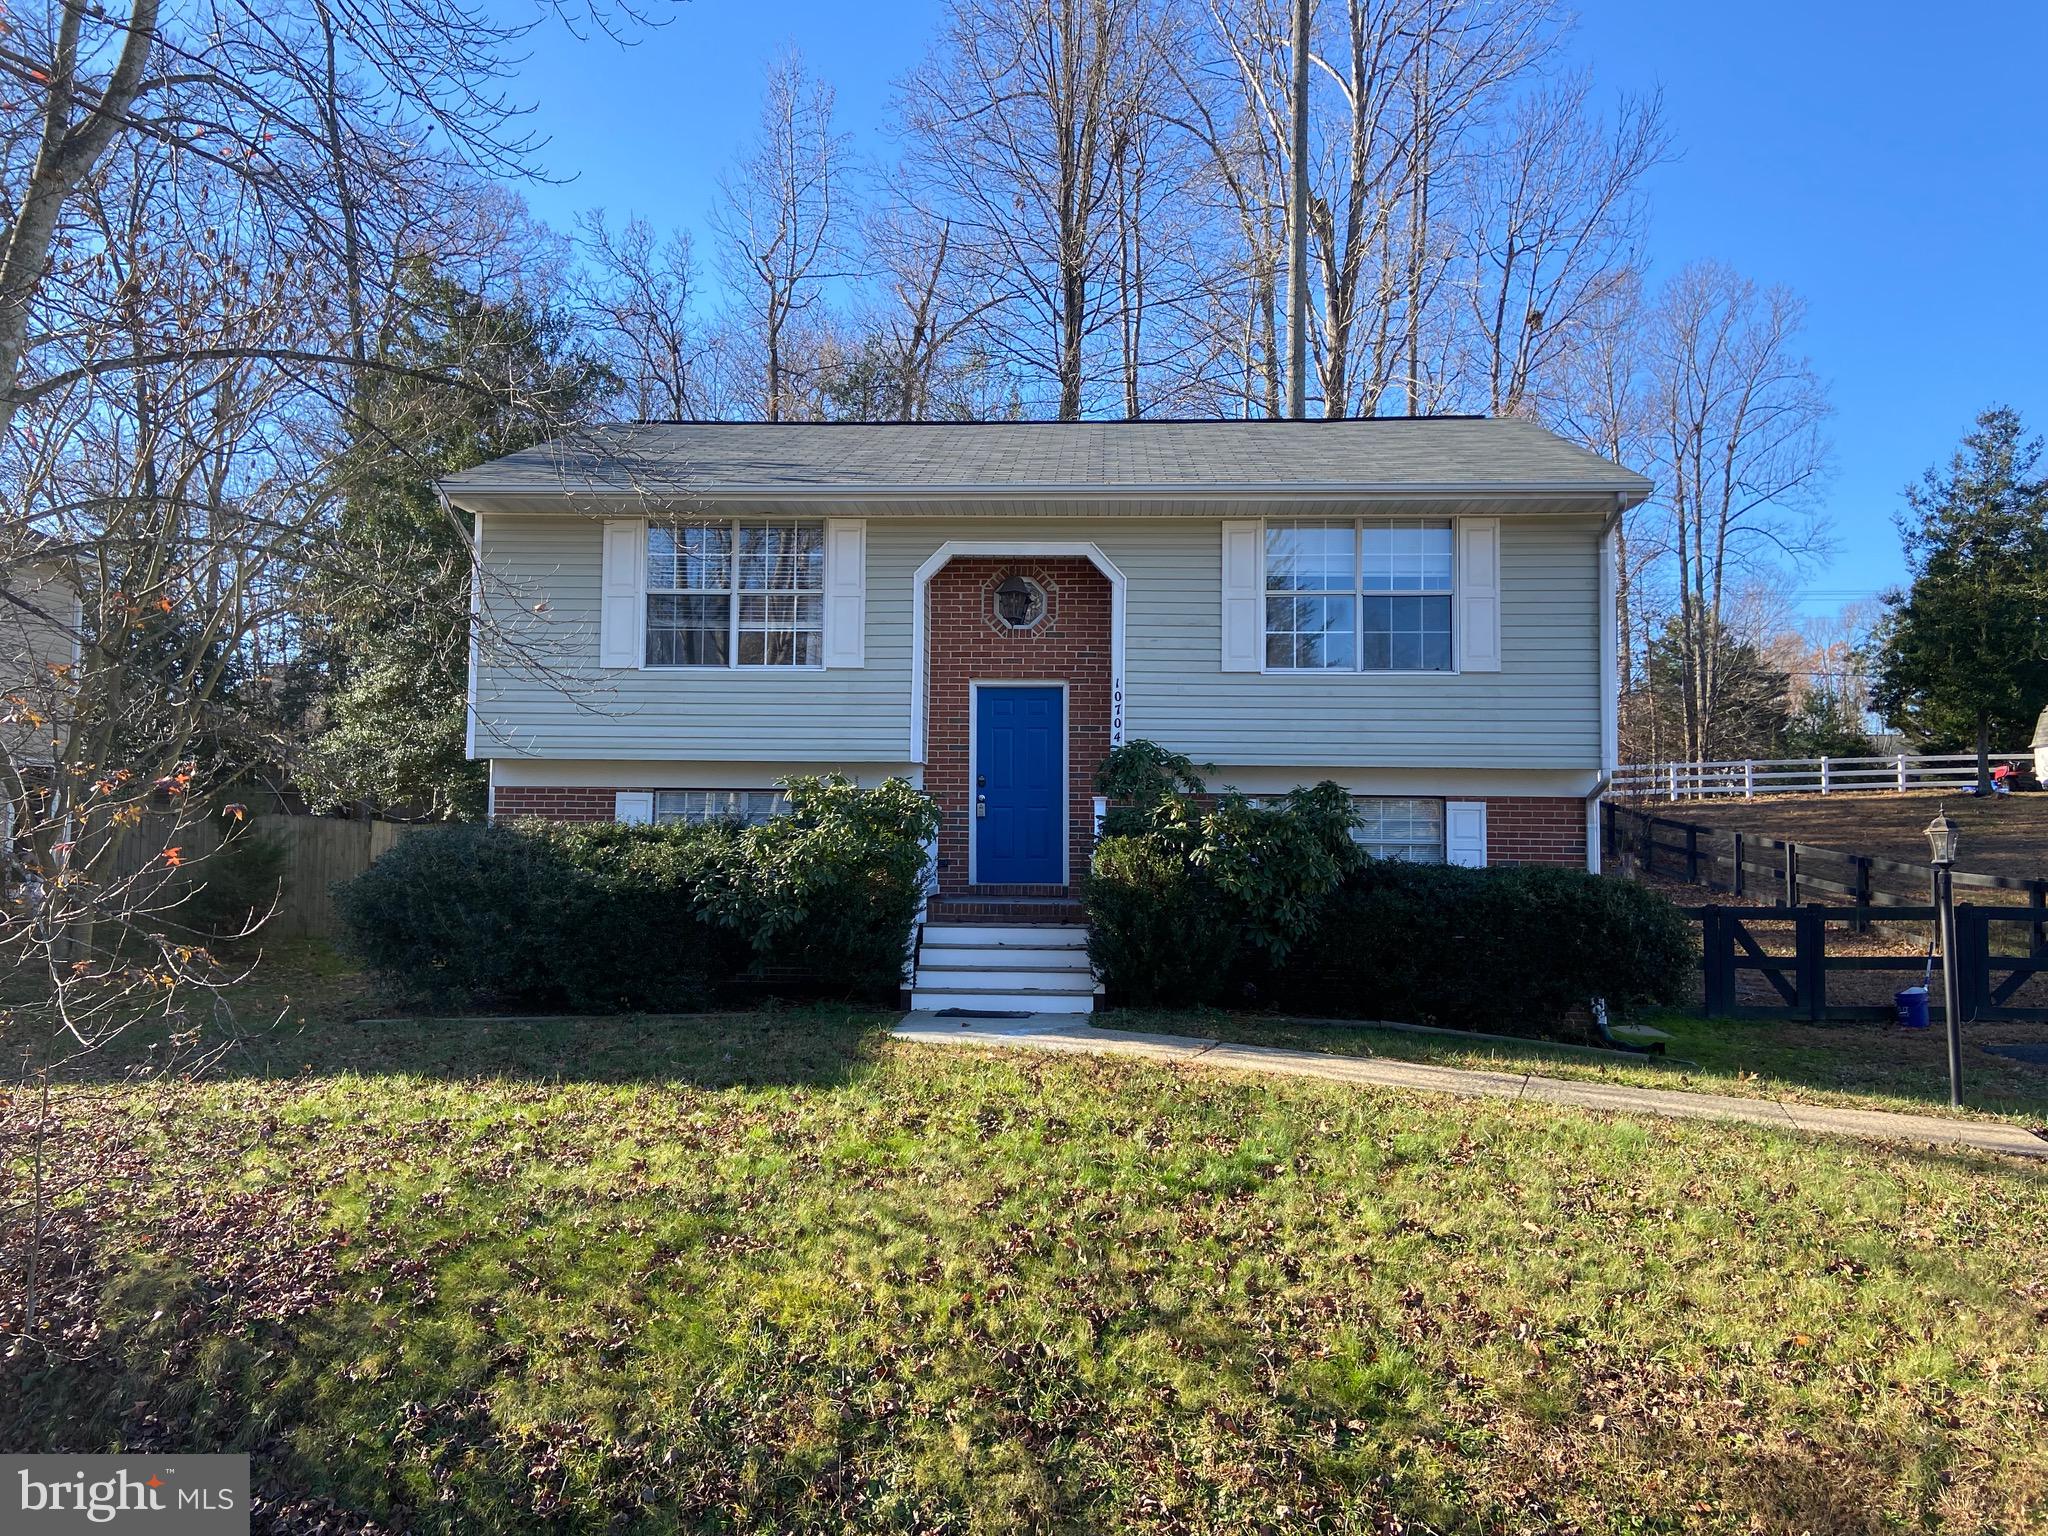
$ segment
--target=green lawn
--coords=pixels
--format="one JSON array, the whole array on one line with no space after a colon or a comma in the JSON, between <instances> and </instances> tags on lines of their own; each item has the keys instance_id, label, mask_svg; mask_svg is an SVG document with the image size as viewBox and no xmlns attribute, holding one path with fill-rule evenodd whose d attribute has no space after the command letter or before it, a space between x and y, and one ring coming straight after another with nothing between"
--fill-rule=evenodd
<instances>
[{"instance_id":1,"label":"green lawn","mask_svg":"<svg viewBox=\"0 0 2048 1536\"><path fill-rule=\"evenodd\" d=\"M64 1166L94 1174L93 1206L68 1212L58 1305L77 1364L45 1363L19 1347L0 1364L0 1445L254 1447L261 1479L404 1530L1454 1531L2037 1531L2048 1518L2048 1177L1989 1158L1808 1141L1746 1128L1593 1116L1106 1061L947 1050L886 1040L879 1020L828 1010L613 1022L363 1024L355 979L302 966L287 979L304 1019L258 1041L204 1084L111 1084L62 1094Z\"/></svg>"},{"instance_id":2,"label":"green lawn","mask_svg":"<svg viewBox=\"0 0 2048 1536\"><path fill-rule=\"evenodd\" d=\"M2048 1043L2048 1025L2018 1023L1965 1026L1964 1107L1950 1109L1945 1036L1940 1027L1912 1032L1881 1024L1790 1024L1759 1020L1709 1020L1675 1012L1646 1020L1669 1035L1664 1058L1552 1049L1539 1042L1480 1040L1314 1020L1209 1011L1121 1010L1095 1016L1101 1027L1210 1036L1244 1044L1288 1047L1357 1056L1375 1055L1447 1066L1874 1109L2001 1119L2033 1127L2048 1125L2048 1066L1992 1055L1981 1047L1992 1042Z\"/></svg>"}]
</instances>

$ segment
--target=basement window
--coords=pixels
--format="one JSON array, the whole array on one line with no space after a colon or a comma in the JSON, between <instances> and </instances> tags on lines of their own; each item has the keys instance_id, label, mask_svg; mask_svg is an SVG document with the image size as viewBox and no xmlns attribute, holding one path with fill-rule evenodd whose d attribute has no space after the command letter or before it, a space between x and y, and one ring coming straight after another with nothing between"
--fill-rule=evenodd
<instances>
[{"instance_id":1,"label":"basement window","mask_svg":"<svg viewBox=\"0 0 2048 1536\"><path fill-rule=\"evenodd\" d=\"M1444 800L1432 798L1354 796L1360 822L1353 832L1354 840L1373 858L1416 863L1441 863L1445 861Z\"/></svg>"},{"instance_id":2,"label":"basement window","mask_svg":"<svg viewBox=\"0 0 2048 1536\"><path fill-rule=\"evenodd\" d=\"M654 792L654 819L657 824L686 823L734 822L756 826L788 811L788 801L785 792L778 790L665 790Z\"/></svg>"}]
</instances>

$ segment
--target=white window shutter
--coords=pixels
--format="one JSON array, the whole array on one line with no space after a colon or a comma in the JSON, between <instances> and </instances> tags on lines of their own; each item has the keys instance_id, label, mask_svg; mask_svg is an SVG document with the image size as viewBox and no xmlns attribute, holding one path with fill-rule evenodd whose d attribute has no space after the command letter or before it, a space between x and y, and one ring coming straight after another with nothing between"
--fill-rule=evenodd
<instances>
[{"instance_id":1,"label":"white window shutter","mask_svg":"<svg viewBox=\"0 0 2048 1536\"><path fill-rule=\"evenodd\" d=\"M653 820L653 804L654 796L652 791L618 791L615 798L615 819L618 823L637 825L651 824Z\"/></svg>"},{"instance_id":2,"label":"white window shutter","mask_svg":"<svg viewBox=\"0 0 2048 1536\"><path fill-rule=\"evenodd\" d=\"M1456 633L1460 671L1501 671L1501 614L1500 519L1496 517L1468 517L1457 520L1455 589L1457 609Z\"/></svg>"},{"instance_id":3,"label":"white window shutter","mask_svg":"<svg viewBox=\"0 0 2048 1536\"><path fill-rule=\"evenodd\" d=\"M1263 640L1261 573L1263 546L1263 524L1257 520L1225 520L1221 526L1222 579L1221 592L1221 671L1261 671Z\"/></svg>"},{"instance_id":4,"label":"white window shutter","mask_svg":"<svg viewBox=\"0 0 2048 1536\"><path fill-rule=\"evenodd\" d=\"M856 668L864 666L865 604L865 522L858 519L828 519L825 524L824 587L824 665L829 668Z\"/></svg>"},{"instance_id":5,"label":"white window shutter","mask_svg":"<svg viewBox=\"0 0 2048 1536\"><path fill-rule=\"evenodd\" d=\"M636 668L644 665L643 632L644 619L645 521L640 519L607 519L603 524L601 569L600 666L611 668Z\"/></svg>"},{"instance_id":6,"label":"white window shutter","mask_svg":"<svg viewBox=\"0 0 2048 1536\"><path fill-rule=\"evenodd\" d=\"M1445 806L1446 862L1452 865L1479 868L1487 867L1487 807L1484 801L1466 802L1449 801Z\"/></svg>"}]
</instances>

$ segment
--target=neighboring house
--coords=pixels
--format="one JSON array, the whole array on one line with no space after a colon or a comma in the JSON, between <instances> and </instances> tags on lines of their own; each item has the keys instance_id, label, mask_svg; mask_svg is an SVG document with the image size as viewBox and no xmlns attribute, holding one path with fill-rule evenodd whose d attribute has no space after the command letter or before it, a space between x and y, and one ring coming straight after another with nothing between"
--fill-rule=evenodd
<instances>
[{"instance_id":1,"label":"neighboring house","mask_svg":"<svg viewBox=\"0 0 2048 1536\"><path fill-rule=\"evenodd\" d=\"M0 569L0 886L12 899L26 888L20 883L28 876L21 859L30 831L45 820L54 783L57 746L68 730L79 672L83 626L82 602L66 563L46 553L49 545L38 538Z\"/></svg>"},{"instance_id":2,"label":"neighboring house","mask_svg":"<svg viewBox=\"0 0 2048 1536\"><path fill-rule=\"evenodd\" d=\"M1092 775L1110 746L1145 737L1215 768L1210 781L1261 796L1329 778L1358 797L1366 846L1379 855L1470 864L1548 862L1598 867L1596 796L1615 758L1613 527L1650 483L1524 420L1389 418L1337 421L919 424L656 424L615 427L509 456L442 482L452 505L472 515L481 558L471 753L489 761L493 815L658 820L773 814L779 777L838 769L868 782L906 774L935 798L943 815L934 917L1058 917L1089 861L1096 820Z\"/></svg>"},{"instance_id":3,"label":"neighboring house","mask_svg":"<svg viewBox=\"0 0 2048 1536\"><path fill-rule=\"evenodd\" d=\"M54 757L53 743L65 730L77 681L83 620L81 600L62 561L32 553L0 572L0 762L28 786L47 785ZM0 796L5 802L6 832L21 822L10 788Z\"/></svg>"}]
</instances>

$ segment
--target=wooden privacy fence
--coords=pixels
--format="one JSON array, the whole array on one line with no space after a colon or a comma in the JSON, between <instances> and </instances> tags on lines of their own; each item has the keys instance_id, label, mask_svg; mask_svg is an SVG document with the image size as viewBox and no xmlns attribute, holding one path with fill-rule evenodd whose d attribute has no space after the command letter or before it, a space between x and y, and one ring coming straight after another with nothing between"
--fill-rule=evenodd
<instances>
[{"instance_id":1,"label":"wooden privacy fence","mask_svg":"<svg viewBox=\"0 0 2048 1536\"><path fill-rule=\"evenodd\" d=\"M405 836L432 824L281 815L257 817L253 826L258 833L278 838L286 852L283 881L277 913L262 929L264 936L333 938L339 933L339 922L329 893L334 884L362 873L378 857Z\"/></svg>"},{"instance_id":2,"label":"wooden privacy fence","mask_svg":"<svg viewBox=\"0 0 2048 1536\"><path fill-rule=\"evenodd\" d=\"M1811 792L1823 794L1867 790L1906 791L1910 789L1963 788L1977 783L1975 754L1896 754L1888 756L1627 764L1617 767L1610 786L1613 793L1631 798L1661 798L1672 801L1693 798ZM1988 756L1991 764L2031 765L2032 753L2001 753Z\"/></svg>"},{"instance_id":3,"label":"wooden privacy fence","mask_svg":"<svg viewBox=\"0 0 2048 1536\"><path fill-rule=\"evenodd\" d=\"M1898 989L1918 983L1928 970L1926 957L1913 954L1827 953L1830 927L1867 928L1873 909L1810 905L1803 908L1712 906L1688 909L1701 926L1704 1013L1709 1017L1788 1017L1809 1021L1889 1018L1894 1011L1889 1001L1836 1002L1830 994L1829 977L1845 972L1890 973ZM2040 948L2034 914L2014 907L1983 907L1965 903L1956 907L1956 956L1960 1004L1963 1021L2048 1020L2048 1007L2014 1000L2037 975L2048 971L2048 952ZM1935 908L1923 906L1883 908L1882 919L1933 922ZM1772 952L1758 927L1781 929L1791 925L1792 953ZM1743 997L1742 976L1760 976L1770 993L1761 1001ZM2019 945L1998 943L2020 924L2030 925ZM1931 1013L1941 1015L1941 987L1931 986Z\"/></svg>"},{"instance_id":4,"label":"wooden privacy fence","mask_svg":"<svg viewBox=\"0 0 2048 1536\"><path fill-rule=\"evenodd\" d=\"M1903 910L1878 917L1872 909L1924 907L1932 901L1933 871L1928 864L1836 850L1730 829L1710 827L1602 802L1603 851L1607 856L1632 858L1640 871L1742 896L1761 897L1781 907L1797 907L1813 896L1841 898L1863 914L1853 919L1854 931L1867 932L1873 920L1911 921ZM2039 950L2048 934L2048 880L1952 872L1956 889L2005 893L2010 904L2024 904L2032 948Z\"/></svg>"},{"instance_id":5,"label":"wooden privacy fence","mask_svg":"<svg viewBox=\"0 0 2048 1536\"><path fill-rule=\"evenodd\" d=\"M260 929L260 939L338 936L339 923L330 895L331 886L365 871L372 861L405 836L433 824L275 814L255 817L248 831L276 842L283 851L283 872L276 910ZM204 882L209 860L221 848L221 832L209 821L192 821L153 811L127 840L118 859L98 872L97 878L108 881L130 877L164 865L164 848L174 842L193 881Z\"/></svg>"}]
</instances>

